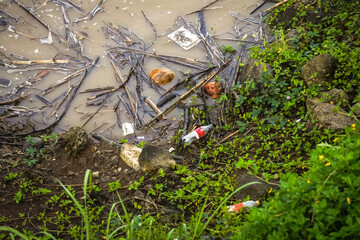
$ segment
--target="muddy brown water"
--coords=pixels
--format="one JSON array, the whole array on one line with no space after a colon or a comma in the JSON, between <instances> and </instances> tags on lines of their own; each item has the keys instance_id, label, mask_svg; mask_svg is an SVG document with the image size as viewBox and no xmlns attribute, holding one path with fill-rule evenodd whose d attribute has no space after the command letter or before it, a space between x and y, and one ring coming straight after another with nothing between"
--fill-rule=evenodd
<instances>
[{"instance_id":1,"label":"muddy brown water","mask_svg":"<svg viewBox=\"0 0 360 240\"><path fill-rule=\"evenodd\" d=\"M20 55L30 60L70 59L71 64L60 65L52 65L48 74L34 84L24 88L16 94L26 93L30 96L19 104L24 107L25 111L20 113L32 112L31 118L37 129L43 128L54 122L64 109L65 101L53 116L49 117L57 105L61 102L69 88L80 81L82 75L58 87L46 95L40 94L43 90L60 80L82 68L93 59L100 58L93 70L88 73L66 113L57 126L58 131L65 130L72 126L82 126L86 122L85 128L88 132L97 131L112 139L120 139L125 137L123 130L119 127L114 107L119 101L118 95L124 99L125 105L120 101L119 108L120 123L133 122L125 107L129 102L123 88L108 96L106 103L91 120L87 121L89 117L98 110L100 106L87 106L87 98L99 93L78 93L87 89L110 86L119 86L109 58L105 51L118 45L114 40L105 37L104 28L109 23L126 28L132 33L136 34L139 38L130 37L134 43L128 47L138 47L145 43L148 52L159 55L165 55L196 59L201 61L208 62L204 46L201 42L189 50L185 50L166 36L180 26L173 26L177 18L183 16L190 25L197 27L199 23L199 13L192 13L213 2L208 0L186 1L164 0L121 0L117 1L107 0L101 4L101 10L95 14L93 18L74 23L78 19L85 16L99 4L100 0L72 0L71 2L80 7L82 12L72 7L65 7L70 21L67 25L83 45L83 55L73 49L52 34L53 44L45 43L49 35L49 30L33 18L15 2L10 0L0 0L0 9L17 18L17 22L9 16L0 14L10 21L1 25L0 42L1 59L6 62L20 60L16 55ZM237 19L230 12L237 14L252 21L259 21L259 12L272 5L266 4L254 14L249 16L250 12L262 2L258 0L222 0L213 4L203 11L207 31L216 41L218 45L231 45L238 50L240 42L226 39L242 38L254 42L259 25ZM69 1L45 0L24 1L16 0L21 4L30 9L32 13L63 39L65 39L65 26L62 8L62 3ZM0 87L0 96L5 96L19 85L43 70L50 65L40 64L35 64L12 67L0 66L0 77L11 80L12 84L9 88ZM175 77L172 82L162 86L161 93L170 88L179 81L185 79L187 74L199 71L199 69L145 57L143 62L145 74L149 75L152 69L165 66L175 71ZM147 97L156 103L161 95L153 87L146 83L142 83L141 90L142 97ZM144 106L149 113L144 112L140 104L134 104L139 117L146 124L155 114L148 106ZM182 118L182 109L178 108L166 114L168 124L176 125ZM131 67L135 63L128 63L123 66L117 65L124 79L128 76ZM136 92L136 80L133 75L127 84L132 93ZM53 106L47 106L34 95L39 94L51 102ZM134 133L139 137L145 136L150 132L155 130L138 130ZM165 34L156 38L150 21L158 35ZM178 95L184 93L187 89L177 91ZM152 127L156 128L165 122L161 122ZM185 102L189 103L192 99L188 97ZM79 60L75 65L74 59Z\"/></svg>"}]
</instances>

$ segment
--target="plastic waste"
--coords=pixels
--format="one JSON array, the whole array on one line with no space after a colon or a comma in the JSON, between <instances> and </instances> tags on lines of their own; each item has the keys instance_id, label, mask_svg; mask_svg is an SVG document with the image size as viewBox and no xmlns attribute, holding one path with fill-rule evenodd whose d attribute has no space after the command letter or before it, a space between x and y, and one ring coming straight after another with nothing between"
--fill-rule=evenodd
<instances>
[{"instance_id":1,"label":"plastic waste","mask_svg":"<svg viewBox=\"0 0 360 240\"><path fill-rule=\"evenodd\" d=\"M255 201L249 200L251 201L247 201L236 204L235 205L231 205L227 207L229 212L236 212L241 210L244 211L249 210L250 208L258 206L260 203L259 201Z\"/></svg>"},{"instance_id":2,"label":"plastic waste","mask_svg":"<svg viewBox=\"0 0 360 240\"><path fill-rule=\"evenodd\" d=\"M201 41L197 36L197 35L182 26L183 27L181 27L175 31L169 34L168 37L175 42L185 50L188 50L195 46Z\"/></svg>"},{"instance_id":3,"label":"plastic waste","mask_svg":"<svg viewBox=\"0 0 360 240\"><path fill-rule=\"evenodd\" d=\"M133 124L132 124L128 122L122 124L122 128L124 136L131 134L133 134L135 132L134 129Z\"/></svg>"},{"instance_id":4,"label":"plastic waste","mask_svg":"<svg viewBox=\"0 0 360 240\"><path fill-rule=\"evenodd\" d=\"M190 144L195 141L201 138L207 134L213 127L213 126L211 123L210 125L204 126L202 126L196 129L183 137L182 140L184 144Z\"/></svg>"}]
</instances>

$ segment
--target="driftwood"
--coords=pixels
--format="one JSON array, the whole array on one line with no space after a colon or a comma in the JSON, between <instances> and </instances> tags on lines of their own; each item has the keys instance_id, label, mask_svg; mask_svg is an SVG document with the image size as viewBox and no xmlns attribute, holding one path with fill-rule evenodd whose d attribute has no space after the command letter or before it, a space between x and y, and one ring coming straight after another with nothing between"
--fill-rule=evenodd
<instances>
[{"instance_id":1,"label":"driftwood","mask_svg":"<svg viewBox=\"0 0 360 240\"><path fill-rule=\"evenodd\" d=\"M67 13L67 8L63 5L61 5L61 7L63 15L64 23L66 24L70 23L70 19Z\"/></svg>"},{"instance_id":2,"label":"driftwood","mask_svg":"<svg viewBox=\"0 0 360 240\"><path fill-rule=\"evenodd\" d=\"M92 114L90 116L85 122L82 126L83 127L95 116L106 103L106 101L104 101L96 111Z\"/></svg>"},{"instance_id":3,"label":"driftwood","mask_svg":"<svg viewBox=\"0 0 360 240\"><path fill-rule=\"evenodd\" d=\"M61 102L57 105L53 111L49 116L48 118L51 118L56 112L65 101L68 96L69 96L71 92L74 88L75 86L76 88L76 85L72 85L67 91L64 97Z\"/></svg>"},{"instance_id":4,"label":"driftwood","mask_svg":"<svg viewBox=\"0 0 360 240\"><path fill-rule=\"evenodd\" d=\"M39 132L45 131L45 130L49 129L58 123L65 115L72 101L77 94L78 90L81 86L89 72L90 71L93 69L91 67L88 72L86 69L85 73L82 78L73 90L72 94L70 95L69 99L66 104L65 107L64 111L61 114L57 119L56 121L44 128L36 130L34 130L31 132L19 134L16 134L16 136L25 136Z\"/></svg>"},{"instance_id":5,"label":"driftwood","mask_svg":"<svg viewBox=\"0 0 360 240\"><path fill-rule=\"evenodd\" d=\"M52 0L53 2L58 3L61 5L63 5L68 8L69 8L69 7L73 9L79 13L82 13L83 11L83 9L79 6L73 3L69 0Z\"/></svg>"},{"instance_id":6,"label":"driftwood","mask_svg":"<svg viewBox=\"0 0 360 240\"><path fill-rule=\"evenodd\" d=\"M259 25L259 23L246 18L242 17L235 13L231 11L229 13L236 18L237 18L245 22L257 25Z\"/></svg>"},{"instance_id":7,"label":"driftwood","mask_svg":"<svg viewBox=\"0 0 360 240\"><path fill-rule=\"evenodd\" d=\"M250 12L250 15L254 13L266 3L270 0L264 0L261 4L257 6L254 10Z\"/></svg>"},{"instance_id":8,"label":"driftwood","mask_svg":"<svg viewBox=\"0 0 360 240\"><path fill-rule=\"evenodd\" d=\"M137 115L136 112L132 98L128 88L126 85L124 80L121 74L113 62L114 61L110 61L111 64L118 78L123 85L124 85L125 91L127 95L131 108L135 116L135 119L137 123L141 126L141 124Z\"/></svg>"},{"instance_id":9,"label":"driftwood","mask_svg":"<svg viewBox=\"0 0 360 240\"><path fill-rule=\"evenodd\" d=\"M57 87L65 83L78 76L82 73L94 67L99 59L101 57L97 57L93 62L87 65L83 68L68 76L64 78L59 80L46 89L42 91L42 95L46 95L47 94L51 91L55 89Z\"/></svg>"},{"instance_id":10,"label":"driftwood","mask_svg":"<svg viewBox=\"0 0 360 240\"><path fill-rule=\"evenodd\" d=\"M131 48L119 46L107 50L105 51L110 53L113 51L120 50L125 51L129 51L137 54L141 54L148 57L152 57L163 60L179 64L193 68L200 69L202 70L208 66L207 62L195 59L178 57L174 56L162 55L158 55L154 53L146 52L148 51L139 50L132 48Z\"/></svg>"},{"instance_id":11,"label":"driftwood","mask_svg":"<svg viewBox=\"0 0 360 240\"><path fill-rule=\"evenodd\" d=\"M203 44L208 54L208 57L211 63L220 66L220 64L224 64L224 57L222 53L216 43L210 36L211 35L206 34L206 36L202 36L204 35L201 33L195 28L191 25L186 22L184 18L180 18L179 22L184 24L187 28L189 28L199 37Z\"/></svg>"},{"instance_id":12,"label":"driftwood","mask_svg":"<svg viewBox=\"0 0 360 240\"><path fill-rule=\"evenodd\" d=\"M84 90L79 92L80 93L84 93L95 92L99 91L112 90L116 88L113 86L108 86L106 87L102 87L87 89Z\"/></svg>"},{"instance_id":13,"label":"driftwood","mask_svg":"<svg viewBox=\"0 0 360 240\"><path fill-rule=\"evenodd\" d=\"M23 95L21 96L11 100L2 101L0 102L0 106L9 105L16 103L23 100L23 99L27 98L27 95Z\"/></svg>"},{"instance_id":14,"label":"driftwood","mask_svg":"<svg viewBox=\"0 0 360 240\"><path fill-rule=\"evenodd\" d=\"M11 64L25 65L36 64L64 64L69 63L69 60L63 60L51 59L49 60L32 60L16 61L12 61Z\"/></svg>"},{"instance_id":15,"label":"driftwood","mask_svg":"<svg viewBox=\"0 0 360 240\"><path fill-rule=\"evenodd\" d=\"M78 23L78 22L86 20L90 20L94 17L96 13L102 9L101 5L106 1L104 0L100 0L100 1L94 8L94 9L87 14L86 15L86 16L81 18L77 18L74 22L74 23Z\"/></svg>"},{"instance_id":16,"label":"driftwood","mask_svg":"<svg viewBox=\"0 0 360 240\"><path fill-rule=\"evenodd\" d=\"M37 94L35 94L35 97L39 99L41 101L48 106L53 106L51 102L48 101L48 100L41 96Z\"/></svg>"},{"instance_id":17,"label":"driftwood","mask_svg":"<svg viewBox=\"0 0 360 240\"><path fill-rule=\"evenodd\" d=\"M277 3L271 7L265 10L264 12L266 12L266 13L271 11L279 7L285 3L289 1L288 0L284 0L282 1L278 3Z\"/></svg>"},{"instance_id":18,"label":"driftwood","mask_svg":"<svg viewBox=\"0 0 360 240\"><path fill-rule=\"evenodd\" d=\"M146 21L147 22L148 22L152 29L154 33L155 37L154 42L158 36L156 29L151 21L148 19L143 10L141 10L141 12L144 17Z\"/></svg>"},{"instance_id":19,"label":"driftwood","mask_svg":"<svg viewBox=\"0 0 360 240\"><path fill-rule=\"evenodd\" d=\"M148 97L145 97L144 100L157 114L161 113L161 110L159 109L158 108ZM162 120L166 120L166 119L165 115L163 115L160 117Z\"/></svg>"},{"instance_id":20,"label":"driftwood","mask_svg":"<svg viewBox=\"0 0 360 240\"><path fill-rule=\"evenodd\" d=\"M5 11L0 9L0 13L1 13L12 19L16 22L20 21L19 20L19 18L17 18L11 15Z\"/></svg>"},{"instance_id":21,"label":"driftwood","mask_svg":"<svg viewBox=\"0 0 360 240\"><path fill-rule=\"evenodd\" d=\"M49 73L49 70L44 70L38 73L33 77L20 84L20 85L15 88L9 93L6 95L13 95L20 91L23 88L27 86L30 86L41 78L45 76Z\"/></svg>"},{"instance_id":22,"label":"driftwood","mask_svg":"<svg viewBox=\"0 0 360 240\"><path fill-rule=\"evenodd\" d=\"M110 144L114 144L120 147L121 147L121 143L110 140L103 136L97 133L93 132L90 135L94 138L100 141L104 141Z\"/></svg>"},{"instance_id":23,"label":"driftwood","mask_svg":"<svg viewBox=\"0 0 360 240\"><path fill-rule=\"evenodd\" d=\"M16 3L25 11L33 18L43 26L51 32L54 36L58 37L58 38L61 42L66 43L66 41L59 36L55 31L50 28L48 24L44 23L35 13L33 13L31 9L29 9L24 5L16 0L12 0Z\"/></svg>"},{"instance_id":24,"label":"driftwood","mask_svg":"<svg viewBox=\"0 0 360 240\"><path fill-rule=\"evenodd\" d=\"M198 10L185 14L188 15L195 13L199 13L198 12L206 10L207 8L214 4L218 2L220 0L216 0L206 5L199 10Z\"/></svg>"},{"instance_id":25,"label":"driftwood","mask_svg":"<svg viewBox=\"0 0 360 240\"><path fill-rule=\"evenodd\" d=\"M217 74L228 64L230 60L228 60L213 73L207 78L204 80L200 82L192 88L182 95L175 101L173 103L160 113L147 123L143 126L145 127L149 126L151 124L163 115L165 114L174 106L179 102L185 99L196 89L202 86L211 80Z\"/></svg>"}]
</instances>

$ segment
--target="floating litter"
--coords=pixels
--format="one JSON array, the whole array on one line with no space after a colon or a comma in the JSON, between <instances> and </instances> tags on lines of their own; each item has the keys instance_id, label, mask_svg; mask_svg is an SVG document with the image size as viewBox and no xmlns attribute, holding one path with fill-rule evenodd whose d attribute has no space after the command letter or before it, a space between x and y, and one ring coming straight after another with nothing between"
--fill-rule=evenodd
<instances>
[{"instance_id":1,"label":"floating litter","mask_svg":"<svg viewBox=\"0 0 360 240\"><path fill-rule=\"evenodd\" d=\"M124 133L124 136L131 134L135 133L134 132L134 128L132 123L127 122L122 124L122 129Z\"/></svg>"},{"instance_id":2,"label":"floating litter","mask_svg":"<svg viewBox=\"0 0 360 240\"><path fill-rule=\"evenodd\" d=\"M168 37L175 42L185 50L188 50L197 45L200 41L196 34L193 33L187 29L182 26L183 27L181 27L175 31L169 34Z\"/></svg>"}]
</instances>

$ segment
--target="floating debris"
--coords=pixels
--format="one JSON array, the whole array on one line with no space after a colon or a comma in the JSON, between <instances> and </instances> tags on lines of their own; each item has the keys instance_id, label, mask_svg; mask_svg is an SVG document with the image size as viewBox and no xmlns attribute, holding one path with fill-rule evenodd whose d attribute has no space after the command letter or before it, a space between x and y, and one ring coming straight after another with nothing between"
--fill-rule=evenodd
<instances>
[{"instance_id":1,"label":"floating debris","mask_svg":"<svg viewBox=\"0 0 360 240\"><path fill-rule=\"evenodd\" d=\"M185 50L188 50L197 45L200 41L200 40L197 35L193 33L184 27L183 26L181 27L172 33L168 35L169 38L175 42Z\"/></svg>"},{"instance_id":2,"label":"floating debris","mask_svg":"<svg viewBox=\"0 0 360 240\"><path fill-rule=\"evenodd\" d=\"M11 80L6 79L4 78L0 78L0 87L2 87L6 88L10 86L11 84Z\"/></svg>"},{"instance_id":3,"label":"floating debris","mask_svg":"<svg viewBox=\"0 0 360 240\"><path fill-rule=\"evenodd\" d=\"M219 97L221 93L222 89L221 83L219 82L211 82L204 85L204 92L209 96L214 99Z\"/></svg>"},{"instance_id":4,"label":"floating debris","mask_svg":"<svg viewBox=\"0 0 360 240\"><path fill-rule=\"evenodd\" d=\"M163 85L164 84L168 83L173 80L174 76L175 76L174 72L169 69L165 68L156 68L158 69L154 69L150 74L150 76L151 80L157 84Z\"/></svg>"},{"instance_id":5,"label":"floating debris","mask_svg":"<svg viewBox=\"0 0 360 240\"><path fill-rule=\"evenodd\" d=\"M135 132L134 129L133 124L128 122L122 124L122 129L125 137L126 136L132 134Z\"/></svg>"}]
</instances>

